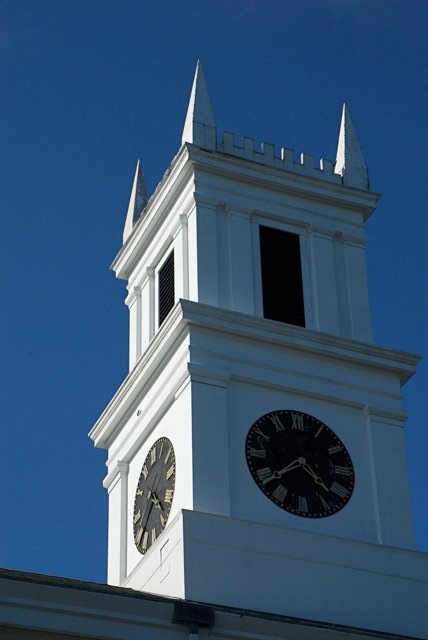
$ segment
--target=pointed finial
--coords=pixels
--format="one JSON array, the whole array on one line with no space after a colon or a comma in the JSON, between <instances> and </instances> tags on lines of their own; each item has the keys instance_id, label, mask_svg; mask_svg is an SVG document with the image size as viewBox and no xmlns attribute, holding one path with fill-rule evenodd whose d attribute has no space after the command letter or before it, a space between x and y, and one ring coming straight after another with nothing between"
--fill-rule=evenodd
<instances>
[{"instance_id":1,"label":"pointed finial","mask_svg":"<svg viewBox=\"0 0 428 640\"><path fill-rule=\"evenodd\" d=\"M125 243L132 231L134 226L140 217L142 212L148 201L144 175L142 169L140 160L138 160L137 164L126 218L123 235L123 242Z\"/></svg>"},{"instance_id":2,"label":"pointed finial","mask_svg":"<svg viewBox=\"0 0 428 640\"><path fill-rule=\"evenodd\" d=\"M342 176L343 183L348 186L365 189L369 189L369 183L367 167L356 135L346 103L344 103L343 108L336 157L336 162L334 172Z\"/></svg>"},{"instance_id":3,"label":"pointed finial","mask_svg":"<svg viewBox=\"0 0 428 640\"><path fill-rule=\"evenodd\" d=\"M189 142L207 148L212 149L216 149L216 124L211 106L201 62L198 61L195 74L184 127L182 137L182 144Z\"/></svg>"}]
</instances>

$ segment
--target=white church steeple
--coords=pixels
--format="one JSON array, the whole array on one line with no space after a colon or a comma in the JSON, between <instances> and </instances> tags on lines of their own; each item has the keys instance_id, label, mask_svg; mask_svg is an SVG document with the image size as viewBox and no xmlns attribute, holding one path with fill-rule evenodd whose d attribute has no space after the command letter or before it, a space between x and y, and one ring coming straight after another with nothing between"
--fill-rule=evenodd
<instances>
[{"instance_id":1,"label":"white church steeple","mask_svg":"<svg viewBox=\"0 0 428 640\"><path fill-rule=\"evenodd\" d=\"M371 629L402 635L417 635L426 606L420 578L428 563L415 551L403 432L405 420L401 388L413 374L419 357L373 344L365 262L365 224L380 197L369 190L365 163L346 107L343 112L336 164L323 159L317 168L312 157L245 137L241 142L228 132L217 143L215 122L201 67L198 63L183 133L183 143L136 224L146 197L138 164L125 230L126 241L112 265L117 277L127 281L130 349L129 374L89 434L96 446L109 450L105 483L109 499L108 583L182 599Z\"/></svg>"}]
</instances>

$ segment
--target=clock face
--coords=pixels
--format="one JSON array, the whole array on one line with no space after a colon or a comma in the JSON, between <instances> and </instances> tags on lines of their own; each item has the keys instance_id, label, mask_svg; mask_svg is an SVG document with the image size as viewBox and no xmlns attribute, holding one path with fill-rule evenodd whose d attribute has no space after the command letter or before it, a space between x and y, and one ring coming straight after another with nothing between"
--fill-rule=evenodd
<instances>
[{"instance_id":1,"label":"clock face","mask_svg":"<svg viewBox=\"0 0 428 640\"><path fill-rule=\"evenodd\" d=\"M310 518L320 518L332 515L342 509L351 497L354 485L354 470L350 456L344 444L332 430L319 420L310 415L298 411L278 410L262 416L249 430L246 441L246 457L248 466L253 478L263 493L278 506L295 515Z\"/></svg>"},{"instance_id":2,"label":"clock face","mask_svg":"<svg viewBox=\"0 0 428 640\"><path fill-rule=\"evenodd\" d=\"M145 554L166 527L172 504L175 484L175 456L172 444L168 438L162 437L156 441L149 451L141 471L136 491L134 504L133 521L134 540L137 548L141 554Z\"/></svg>"}]
</instances>

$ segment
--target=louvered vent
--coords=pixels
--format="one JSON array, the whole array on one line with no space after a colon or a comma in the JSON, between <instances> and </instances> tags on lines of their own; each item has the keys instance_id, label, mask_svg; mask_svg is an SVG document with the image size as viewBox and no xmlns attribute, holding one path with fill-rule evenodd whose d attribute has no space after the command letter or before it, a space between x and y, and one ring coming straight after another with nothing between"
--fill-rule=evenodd
<instances>
[{"instance_id":1,"label":"louvered vent","mask_svg":"<svg viewBox=\"0 0 428 640\"><path fill-rule=\"evenodd\" d=\"M174 305L175 298L174 285L174 252L172 252L168 257L159 271L158 278L158 286L159 294L158 298L159 308L159 327L161 325Z\"/></svg>"},{"instance_id":2,"label":"louvered vent","mask_svg":"<svg viewBox=\"0 0 428 640\"><path fill-rule=\"evenodd\" d=\"M305 321L300 249L300 240L298 235L269 227L260 226L260 241L263 303L264 317L270 319L279 321L299 326L305 326Z\"/></svg>"}]
</instances>

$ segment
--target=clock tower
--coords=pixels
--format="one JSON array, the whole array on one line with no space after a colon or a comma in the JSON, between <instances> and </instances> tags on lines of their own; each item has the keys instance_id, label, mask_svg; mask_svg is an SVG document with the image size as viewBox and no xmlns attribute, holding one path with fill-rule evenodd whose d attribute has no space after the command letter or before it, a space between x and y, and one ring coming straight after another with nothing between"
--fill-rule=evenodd
<instances>
[{"instance_id":1,"label":"clock tower","mask_svg":"<svg viewBox=\"0 0 428 640\"><path fill-rule=\"evenodd\" d=\"M413 374L419 357L373 344L365 265L365 222L373 212L379 195L370 191L366 166L346 105L342 113L336 161L321 160L318 168L309 154L296 158L293 151L244 137L242 142L226 131L219 139L202 69L198 63L183 131L182 145L153 195L148 199L140 162L136 169L121 248L112 266L117 276L127 282L129 317L129 374L89 434L97 447L108 449L107 473L104 483L109 498L108 583L183 599L416 636L421 633L426 602L427 557L415 551L403 436L402 387Z\"/></svg>"}]
</instances>

